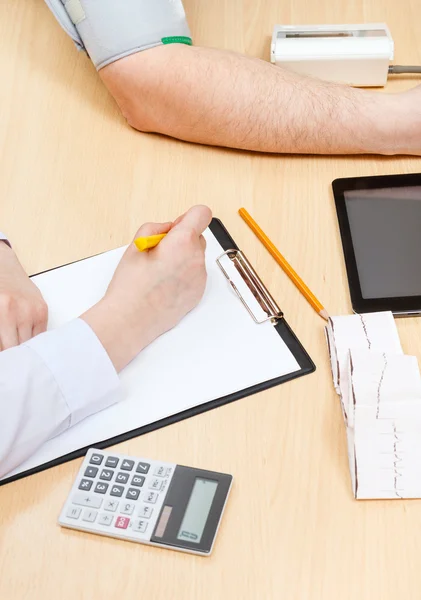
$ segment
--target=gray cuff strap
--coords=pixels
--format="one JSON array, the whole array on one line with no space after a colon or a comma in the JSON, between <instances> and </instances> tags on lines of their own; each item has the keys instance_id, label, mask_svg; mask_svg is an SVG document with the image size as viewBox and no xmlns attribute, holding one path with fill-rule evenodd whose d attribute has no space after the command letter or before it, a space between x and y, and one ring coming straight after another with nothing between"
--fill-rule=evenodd
<instances>
[{"instance_id":1,"label":"gray cuff strap","mask_svg":"<svg viewBox=\"0 0 421 600\"><path fill-rule=\"evenodd\" d=\"M68 35L72 38L76 45L79 50L83 49L84 47L83 43L78 33L76 28L68 14L64 8L62 0L45 0L47 5L53 13L61 26Z\"/></svg>"},{"instance_id":2,"label":"gray cuff strap","mask_svg":"<svg viewBox=\"0 0 421 600\"><path fill-rule=\"evenodd\" d=\"M45 0L65 30L71 36L79 48L85 48L96 67L100 69L113 62L131 54L162 44L174 42L191 44L191 35L186 20L182 0Z\"/></svg>"}]
</instances>

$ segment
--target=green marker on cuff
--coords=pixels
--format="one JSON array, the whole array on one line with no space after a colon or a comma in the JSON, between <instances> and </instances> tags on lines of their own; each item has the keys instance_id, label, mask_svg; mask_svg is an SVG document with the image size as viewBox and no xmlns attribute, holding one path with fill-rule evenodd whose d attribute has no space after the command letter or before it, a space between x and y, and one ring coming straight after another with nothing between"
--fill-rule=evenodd
<instances>
[{"instance_id":1,"label":"green marker on cuff","mask_svg":"<svg viewBox=\"0 0 421 600\"><path fill-rule=\"evenodd\" d=\"M190 37L184 36L169 36L171 37L167 37L161 38L161 42L165 45L176 43L179 43L192 46L193 44L192 40Z\"/></svg>"}]
</instances>

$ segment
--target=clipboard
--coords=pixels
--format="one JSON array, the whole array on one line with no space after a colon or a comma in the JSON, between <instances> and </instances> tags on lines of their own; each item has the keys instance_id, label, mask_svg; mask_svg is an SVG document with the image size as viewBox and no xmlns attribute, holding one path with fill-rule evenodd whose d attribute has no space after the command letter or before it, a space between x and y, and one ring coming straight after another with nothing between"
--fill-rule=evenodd
<instances>
[{"instance_id":1,"label":"clipboard","mask_svg":"<svg viewBox=\"0 0 421 600\"><path fill-rule=\"evenodd\" d=\"M20 479L84 456L89 448L103 449L167 426L246 397L314 372L316 367L308 354L288 324L281 310L246 257L240 250L220 220L214 218L208 228L224 251L217 260L221 273L226 279L251 319L255 322L255 327L261 327L263 323L269 321L295 359L299 366L299 370L263 382L223 396L176 413L172 415L120 434L80 448L37 466L0 480L0 486ZM258 318L252 308L246 301L224 267L224 260L231 261L236 271L251 292L266 316L262 319ZM60 268L60 267L37 274L41 275ZM81 261L77 261L64 266L72 265ZM239 304L239 310L243 309Z\"/></svg>"}]
</instances>

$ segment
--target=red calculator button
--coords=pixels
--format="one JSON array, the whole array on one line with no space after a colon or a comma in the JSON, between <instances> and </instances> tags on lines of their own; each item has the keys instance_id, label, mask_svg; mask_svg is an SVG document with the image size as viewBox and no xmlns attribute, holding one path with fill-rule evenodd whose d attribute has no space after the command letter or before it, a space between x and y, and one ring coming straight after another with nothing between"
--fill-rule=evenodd
<instances>
[{"instance_id":1,"label":"red calculator button","mask_svg":"<svg viewBox=\"0 0 421 600\"><path fill-rule=\"evenodd\" d=\"M130 522L130 519L127 517L123 517L121 516L117 518L115 525L116 528L124 529L128 529L127 528Z\"/></svg>"}]
</instances>

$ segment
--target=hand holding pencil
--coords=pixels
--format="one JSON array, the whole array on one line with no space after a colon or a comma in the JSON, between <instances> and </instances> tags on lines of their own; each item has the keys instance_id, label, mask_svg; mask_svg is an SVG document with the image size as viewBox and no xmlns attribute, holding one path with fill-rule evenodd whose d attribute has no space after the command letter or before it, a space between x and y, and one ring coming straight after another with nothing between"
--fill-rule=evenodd
<instances>
[{"instance_id":1,"label":"hand holding pencil","mask_svg":"<svg viewBox=\"0 0 421 600\"><path fill-rule=\"evenodd\" d=\"M329 316L326 310L320 302L312 292L267 236L246 210L243 208L239 208L239 214L258 238L295 285L315 310L323 319L328 320Z\"/></svg>"},{"instance_id":2,"label":"hand holding pencil","mask_svg":"<svg viewBox=\"0 0 421 600\"><path fill-rule=\"evenodd\" d=\"M208 226L212 217L210 209L204 206L194 206L173 223L145 223L138 231L135 239L142 238L152 250L140 252L134 243L129 244L116 269L103 298L86 312L81 317L95 333L108 355L118 373L143 349L162 334L176 326L199 302L205 290L207 276L205 262L205 241L202 234ZM157 247L158 237L166 234Z\"/></svg>"}]
</instances>

